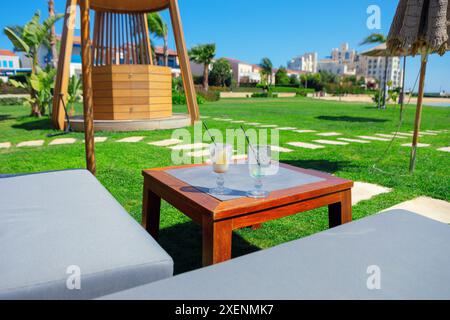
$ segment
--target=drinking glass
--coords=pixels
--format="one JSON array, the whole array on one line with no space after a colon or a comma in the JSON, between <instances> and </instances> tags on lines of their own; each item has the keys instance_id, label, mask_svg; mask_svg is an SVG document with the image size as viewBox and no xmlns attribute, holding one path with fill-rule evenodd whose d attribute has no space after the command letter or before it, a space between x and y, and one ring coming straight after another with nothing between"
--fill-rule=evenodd
<instances>
[{"instance_id":1,"label":"drinking glass","mask_svg":"<svg viewBox=\"0 0 450 320\"><path fill-rule=\"evenodd\" d=\"M230 145L216 143L218 144L210 144L210 151L213 171L217 174L216 187L211 189L210 192L217 195L225 195L231 193L231 190L224 187L225 183L224 175L229 169L233 152L232 146Z\"/></svg>"},{"instance_id":2,"label":"drinking glass","mask_svg":"<svg viewBox=\"0 0 450 320\"><path fill-rule=\"evenodd\" d=\"M267 172L271 164L271 150L270 146L249 146L248 155L249 167L250 175L255 179L255 183L254 190L248 192L248 197L255 198L267 198L270 192L263 190L263 179L267 174Z\"/></svg>"}]
</instances>

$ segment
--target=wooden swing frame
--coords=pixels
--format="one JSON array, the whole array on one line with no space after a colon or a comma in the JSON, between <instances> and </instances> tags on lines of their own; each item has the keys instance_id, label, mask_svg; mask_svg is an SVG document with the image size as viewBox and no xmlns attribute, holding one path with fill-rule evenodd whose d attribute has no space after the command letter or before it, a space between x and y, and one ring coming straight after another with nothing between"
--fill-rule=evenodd
<instances>
[{"instance_id":1,"label":"wooden swing frame","mask_svg":"<svg viewBox=\"0 0 450 320\"><path fill-rule=\"evenodd\" d=\"M129 0L125 1L111 0L67 0L61 44L61 48L56 79L54 94L52 120L55 127L59 130L64 130L66 126L64 104L67 98L67 93L74 36L76 9L80 5L81 27L81 48L83 83L83 107L86 148L87 169L95 175L96 172L94 133L94 112L93 108L94 102L92 77L93 69L93 52L90 25L90 10L117 13L142 14L169 9L180 66L191 124L199 121L200 117L195 88L189 62L188 52L186 47L178 4L178 0Z\"/></svg>"}]
</instances>

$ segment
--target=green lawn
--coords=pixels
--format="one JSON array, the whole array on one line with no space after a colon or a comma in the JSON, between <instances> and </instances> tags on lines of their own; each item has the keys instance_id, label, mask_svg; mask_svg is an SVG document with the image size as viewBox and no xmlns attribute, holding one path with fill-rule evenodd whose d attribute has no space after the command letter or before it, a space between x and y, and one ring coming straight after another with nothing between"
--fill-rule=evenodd
<instances>
[{"instance_id":1,"label":"green lawn","mask_svg":"<svg viewBox=\"0 0 450 320\"><path fill-rule=\"evenodd\" d=\"M295 152L281 154L281 161L299 166L328 172L344 178L378 184L394 189L391 193L381 195L354 206L354 218L358 219L407 200L423 195L450 201L450 181L449 177L450 155L435 149L450 146L450 133L423 137L420 142L432 144L429 148L419 149L416 174L408 174L410 148L399 146L411 140L396 140L390 150L386 153L388 142L373 142L369 144L350 144L346 146L328 146L324 149L316 150L299 149L286 145L287 142L298 141L308 142L317 139L336 139L282 131L280 135L281 146L296 150ZM387 110L378 110L369 105L319 101L303 98L285 99L230 99L201 106L202 115L220 117L315 130L322 132L336 131L345 134L341 137L354 138L359 135L372 135L378 133L390 133L396 130L399 116L398 109L391 107ZM98 135L110 137L109 141L96 145L98 174L99 179L135 219L140 220L142 189L141 169L171 165L169 149L148 146L146 142L170 138L172 132L168 130L156 132L122 133L102 133ZM240 255L316 233L327 228L327 217L325 208L268 223L261 229L256 231L246 229L236 232L233 239L233 255ZM66 146L45 146L37 148L20 148L0 149L0 173L32 172L84 167L84 147L81 141L83 135L74 133L69 135L81 139L77 144ZM162 205L162 229L160 243L175 260L176 273L201 267L201 230L181 214L167 204ZM51 141L45 136L53 131L47 118L35 119L27 117L28 109L20 106L0 106L0 143L8 141L14 143L27 140L41 139ZM448 129L450 122L450 108L437 108L425 107L423 115L422 128L431 130ZM405 118L401 131L406 132L413 130L414 106L409 106L406 111ZM143 143L132 144L116 144L113 140L131 135L147 136ZM223 129L239 126L207 119L209 127ZM186 107L180 106L175 111L185 111Z\"/></svg>"}]
</instances>

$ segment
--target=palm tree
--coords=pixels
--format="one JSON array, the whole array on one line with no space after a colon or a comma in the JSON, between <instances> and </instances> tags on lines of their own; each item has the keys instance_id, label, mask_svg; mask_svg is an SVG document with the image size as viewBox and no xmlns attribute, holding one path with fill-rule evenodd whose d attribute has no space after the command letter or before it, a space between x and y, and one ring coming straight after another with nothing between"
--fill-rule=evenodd
<instances>
[{"instance_id":1,"label":"palm tree","mask_svg":"<svg viewBox=\"0 0 450 320\"><path fill-rule=\"evenodd\" d=\"M208 91L209 85L209 68L216 54L216 44L202 44L204 45L199 45L192 47L189 53L190 60L195 62L199 64L204 64L203 86L204 90Z\"/></svg>"},{"instance_id":2,"label":"palm tree","mask_svg":"<svg viewBox=\"0 0 450 320\"><path fill-rule=\"evenodd\" d=\"M378 44L385 43L387 42L387 38L382 34L377 33L373 33L367 37L362 41L360 45L373 44ZM387 92L386 93L387 78L388 62L389 60L387 55L385 58L385 70L384 74L383 93L383 108L386 108ZM381 108L380 98L378 104L378 108ZM379 97L381 97L381 85L380 88Z\"/></svg>"},{"instance_id":3,"label":"palm tree","mask_svg":"<svg viewBox=\"0 0 450 320\"><path fill-rule=\"evenodd\" d=\"M53 24L50 30L50 44L52 55L52 63L54 68L57 68L58 64L58 55L56 43L56 34L55 25ZM54 17L55 15L55 11L54 0L49 0L48 3L48 7L49 17Z\"/></svg>"},{"instance_id":4,"label":"palm tree","mask_svg":"<svg viewBox=\"0 0 450 320\"><path fill-rule=\"evenodd\" d=\"M268 85L269 87L272 82L273 64L271 60L268 58L266 57L262 59L260 63L260 66L262 70L262 74L266 76L267 78Z\"/></svg>"},{"instance_id":5,"label":"palm tree","mask_svg":"<svg viewBox=\"0 0 450 320\"><path fill-rule=\"evenodd\" d=\"M158 12L148 13L147 18L150 33L156 37L159 38L163 39L164 43L164 48L163 46L164 54L164 66L168 66L168 60L169 56L168 49L168 26L162 18L161 16Z\"/></svg>"},{"instance_id":6,"label":"palm tree","mask_svg":"<svg viewBox=\"0 0 450 320\"><path fill-rule=\"evenodd\" d=\"M16 28L5 27L4 32L14 46L17 51L24 52L26 57L31 58L32 64L31 77L35 76L37 72L39 51L40 47L48 42L49 31L56 22L64 16L62 15L57 15L49 17L41 24L40 21L40 13L38 10L31 20L26 25L21 28L14 27ZM31 114L34 116L41 116L41 112L37 103L33 103ZM37 95L36 91L32 87L31 94L32 99L35 99Z\"/></svg>"}]
</instances>

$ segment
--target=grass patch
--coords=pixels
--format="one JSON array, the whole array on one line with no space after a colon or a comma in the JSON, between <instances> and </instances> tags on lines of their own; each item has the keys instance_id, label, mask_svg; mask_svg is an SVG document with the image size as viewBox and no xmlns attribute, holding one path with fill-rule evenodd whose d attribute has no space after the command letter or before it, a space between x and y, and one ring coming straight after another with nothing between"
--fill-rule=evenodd
<instances>
[{"instance_id":1,"label":"grass patch","mask_svg":"<svg viewBox=\"0 0 450 320\"><path fill-rule=\"evenodd\" d=\"M410 149L400 146L411 139L397 139L389 151L385 153L388 143L374 141L369 144L352 143L346 146L330 146L317 150L297 149L286 144L295 141L311 142L316 139L336 139L319 137L314 134L301 134L282 130L280 134L280 145L296 151L281 154L281 161L299 166L325 171L344 178L378 184L393 188L393 192L362 202L354 207L354 218L358 219L375 213L401 202L423 195L450 201L450 181L449 177L450 155L435 149L450 146L450 134L446 133L435 136L425 136L420 140L433 146L419 149L416 174L408 174ZM209 127L224 130L228 128L239 128L238 124L214 121L214 117L229 118L302 129L312 129L322 132L341 132L343 137L352 138L361 135L388 134L396 130L400 111L393 107L381 111L369 105L315 100L304 98L274 99L232 99L201 105L201 114L212 118L206 120ZM151 132L119 133L100 133L96 135L108 137L108 141L96 145L98 178L134 218L139 221L141 216L142 186L141 169L171 165L170 150L151 146L146 143L171 137L171 130ZM42 139L46 141L44 147L0 149L0 173L22 173L85 167L83 134L73 133L68 136L80 139L75 145L49 146L47 134L55 133L48 118L38 119L27 117L29 110L21 106L0 106L0 143L9 141L14 144L22 141ZM233 240L233 255L240 255L316 233L327 228L327 209L320 209L267 223L262 229L255 231L246 229L235 232ZM176 274L201 267L201 229L168 204L163 202L161 220L161 244L175 260ZM439 130L448 128L450 121L450 108L424 107L422 129ZM415 108L408 105L401 131L406 132L413 130ZM132 135L146 136L145 141L135 144L117 144L114 140ZM175 112L185 112L186 106L175 106ZM77 104L77 112L81 111L81 106Z\"/></svg>"}]
</instances>

